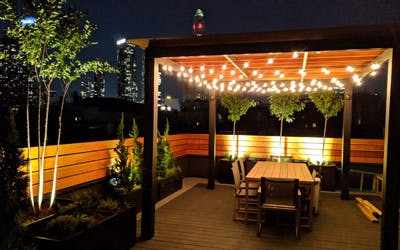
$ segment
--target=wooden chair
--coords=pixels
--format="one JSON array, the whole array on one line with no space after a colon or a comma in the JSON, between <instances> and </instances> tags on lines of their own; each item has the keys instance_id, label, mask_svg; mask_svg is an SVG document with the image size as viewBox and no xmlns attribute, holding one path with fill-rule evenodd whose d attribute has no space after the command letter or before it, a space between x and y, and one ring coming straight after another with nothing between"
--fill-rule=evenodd
<instances>
[{"instance_id":1,"label":"wooden chair","mask_svg":"<svg viewBox=\"0 0 400 250\"><path fill-rule=\"evenodd\" d=\"M240 172L241 182L240 187L242 188L246 188L246 181L247 183L245 176L246 178L246 174L243 160L239 160ZM258 183L250 182L248 184L248 188L251 189L257 189L259 188L259 184ZM233 162L232 165L233 167L235 163L237 167L237 162Z\"/></svg>"},{"instance_id":2,"label":"wooden chair","mask_svg":"<svg viewBox=\"0 0 400 250\"><path fill-rule=\"evenodd\" d=\"M266 214L268 210L278 211L278 216L280 211L286 212L290 212L295 214L295 225L296 239L300 239L300 212L301 193L299 189L299 183L298 179L281 179L269 178L261 177L261 193L258 206L259 210L258 211L257 219L258 227L257 236L260 237L262 229L263 220L262 216Z\"/></svg>"},{"instance_id":3,"label":"wooden chair","mask_svg":"<svg viewBox=\"0 0 400 250\"><path fill-rule=\"evenodd\" d=\"M248 215L250 214L257 215L257 209L258 195L257 190L253 189L246 189L241 187L240 175L239 168L237 162L233 162L231 170L233 174L234 180L234 203L233 216L233 220L242 220L247 222L249 219ZM253 219L254 221L257 219Z\"/></svg>"}]
</instances>

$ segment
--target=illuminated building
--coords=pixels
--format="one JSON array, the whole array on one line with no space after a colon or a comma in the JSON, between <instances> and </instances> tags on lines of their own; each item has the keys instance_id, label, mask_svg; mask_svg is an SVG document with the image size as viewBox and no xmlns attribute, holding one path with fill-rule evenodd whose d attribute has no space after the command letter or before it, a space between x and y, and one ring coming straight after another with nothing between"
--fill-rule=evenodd
<instances>
[{"instance_id":1,"label":"illuminated building","mask_svg":"<svg viewBox=\"0 0 400 250\"><path fill-rule=\"evenodd\" d=\"M142 84L143 86L142 76L138 74L138 67L137 63L138 57L138 46L128 43L125 39L117 40L118 51L117 55L119 75L118 76L118 97L123 99L137 103L144 103L143 92L138 90L143 90Z\"/></svg>"},{"instance_id":2,"label":"illuminated building","mask_svg":"<svg viewBox=\"0 0 400 250\"><path fill-rule=\"evenodd\" d=\"M192 29L194 37L195 36L202 36L204 33L205 27L205 23L203 11L201 9L197 9L195 12L193 19Z\"/></svg>"},{"instance_id":3,"label":"illuminated building","mask_svg":"<svg viewBox=\"0 0 400 250\"><path fill-rule=\"evenodd\" d=\"M35 85L33 83L33 74L31 74L27 67L23 66L21 61L17 57L18 52L18 48L16 44L8 40L2 40L0 43L0 50L7 55L5 59L0 59L0 106L11 106L15 107L24 106L26 102L27 94L27 87L29 87L29 99L32 104L36 101L37 89L34 89Z\"/></svg>"},{"instance_id":4,"label":"illuminated building","mask_svg":"<svg viewBox=\"0 0 400 250\"><path fill-rule=\"evenodd\" d=\"M80 85L80 92L82 99L88 98L103 97L105 96L105 79L104 74L94 74L93 78L92 78L88 75L85 76L82 81Z\"/></svg>"}]
</instances>

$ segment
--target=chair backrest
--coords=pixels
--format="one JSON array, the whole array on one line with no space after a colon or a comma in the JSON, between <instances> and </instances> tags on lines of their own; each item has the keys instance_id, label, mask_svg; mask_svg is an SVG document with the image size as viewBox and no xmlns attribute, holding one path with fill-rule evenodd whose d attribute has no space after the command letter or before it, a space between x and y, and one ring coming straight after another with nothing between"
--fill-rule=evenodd
<instances>
[{"instance_id":1,"label":"chair backrest","mask_svg":"<svg viewBox=\"0 0 400 250\"><path fill-rule=\"evenodd\" d=\"M297 200L299 183L299 179L293 179L269 178L261 177L261 204L269 204L285 206L293 206L297 207Z\"/></svg>"},{"instance_id":2,"label":"chair backrest","mask_svg":"<svg viewBox=\"0 0 400 250\"><path fill-rule=\"evenodd\" d=\"M240 175L238 163L239 162L235 161L233 162L232 163L232 167L231 169L233 174L235 190L237 191L240 190Z\"/></svg>"},{"instance_id":3,"label":"chair backrest","mask_svg":"<svg viewBox=\"0 0 400 250\"><path fill-rule=\"evenodd\" d=\"M242 159L240 159L239 162L240 169L241 175L241 180L245 180L245 176L246 176L245 170L244 163Z\"/></svg>"}]
</instances>

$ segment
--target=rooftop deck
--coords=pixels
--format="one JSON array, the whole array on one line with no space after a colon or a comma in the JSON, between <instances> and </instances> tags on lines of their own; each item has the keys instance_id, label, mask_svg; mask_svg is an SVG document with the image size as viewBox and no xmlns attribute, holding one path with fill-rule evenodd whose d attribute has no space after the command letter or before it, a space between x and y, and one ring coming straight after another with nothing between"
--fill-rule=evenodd
<instances>
[{"instance_id":1,"label":"rooftop deck","mask_svg":"<svg viewBox=\"0 0 400 250\"><path fill-rule=\"evenodd\" d=\"M256 237L256 225L252 223L246 224L242 222L236 222L232 220L233 199L233 188L228 185L216 185L215 190L208 190L204 183L197 184L199 179L186 178L184 190L172 197L167 201L162 201L157 204L155 231L155 237L148 241L140 241L131 249L290 249L380 249L380 225L369 222L357 207L355 199L347 200L340 200L340 193L321 192L319 214L314 220L313 231L302 228L300 241L295 240L294 228L289 227L265 226L261 238ZM362 196L367 198L379 207L379 198L375 196Z\"/></svg>"}]
</instances>

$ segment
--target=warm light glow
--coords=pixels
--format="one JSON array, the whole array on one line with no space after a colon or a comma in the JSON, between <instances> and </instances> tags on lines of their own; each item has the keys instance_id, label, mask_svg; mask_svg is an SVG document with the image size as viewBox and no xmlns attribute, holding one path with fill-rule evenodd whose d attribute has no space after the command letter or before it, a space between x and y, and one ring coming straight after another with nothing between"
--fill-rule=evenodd
<instances>
[{"instance_id":1,"label":"warm light glow","mask_svg":"<svg viewBox=\"0 0 400 250\"><path fill-rule=\"evenodd\" d=\"M224 64L223 66L222 64L222 70L226 70L227 68L228 67Z\"/></svg>"},{"instance_id":2,"label":"warm light glow","mask_svg":"<svg viewBox=\"0 0 400 250\"><path fill-rule=\"evenodd\" d=\"M380 68L380 65L376 63L374 63L371 65L371 69L376 70Z\"/></svg>"},{"instance_id":3,"label":"warm light glow","mask_svg":"<svg viewBox=\"0 0 400 250\"><path fill-rule=\"evenodd\" d=\"M200 66L200 71L204 71L205 70L205 66L203 65Z\"/></svg>"},{"instance_id":4,"label":"warm light glow","mask_svg":"<svg viewBox=\"0 0 400 250\"><path fill-rule=\"evenodd\" d=\"M346 69L346 71L350 72L354 72L355 68L354 70L354 67L350 66L347 66Z\"/></svg>"},{"instance_id":5,"label":"warm light glow","mask_svg":"<svg viewBox=\"0 0 400 250\"><path fill-rule=\"evenodd\" d=\"M213 74L214 73L214 69L211 68L209 71L209 74Z\"/></svg>"},{"instance_id":6,"label":"warm light glow","mask_svg":"<svg viewBox=\"0 0 400 250\"><path fill-rule=\"evenodd\" d=\"M245 62L243 66L244 68L248 68L249 67L249 63L247 62Z\"/></svg>"},{"instance_id":7,"label":"warm light glow","mask_svg":"<svg viewBox=\"0 0 400 250\"><path fill-rule=\"evenodd\" d=\"M235 75L236 71L235 73L235 70L231 70L230 74L233 75Z\"/></svg>"},{"instance_id":8,"label":"warm light glow","mask_svg":"<svg viewBox=\"0 0 400 250\"><path fill-rule=\"evenodd\" d=\"M171 72L173 71L171 70L173 70L171 66L168 66L168 71Z\"/></svg>"},{"instance_id":9,"label":"warm light glow","mask_svg":"<svg viewBox=\"0 0 400 250\"><path fill-rule=\"evenodd\" d=\"M193 68L189 68L188 71L189 73L193 73Z\"/></svg>"},{"instance_id":10,"label":"warm light glow","mask_svg":"<svg viewBox=\"0 0 400 250\"><path fill-rule=\"evenodd\" d=\"M377 72L376 71L373 71L369 74L372 76L376 76L377 74Z\"/></svg>"},{"instance_id":11,"label":"warm light glow","mask_svg":"<svg viewBox=\"0 0 400 250\"><path fill-rule=\"evenodd\" d=\"M183 66L181 66L180 69L180 71L185 71L185 67Z\"/></svg>"},{"instance_id":12,"label":"warm light glow","mask_svg":"<svg viewBox=\"0 0 400 250\"><path fill-rule=\"evenodd\" d=\"M274 61L274 59L273 58L269 58L267 62L268 64L272 64Z\"/></svg>"},{"instance_id":13,"label":"warm light glow","mask_svg":"<svg viewBox=\"0 0 400 250\"><path fill-rule=\"evenodd\" d=\"M252 76L256 76L258 73L257 69L256 71L255 69L252 74L254 75Z\"/></svg>"},{"instance_id":14,"label":"warm light glow","mask_svg":"<svg viewBox=\"0 0 400 250\"><path fill-rule=\"evenodd\" d=\"M163 65L162 68L165 72L167 70L167 66L165 65Z\"/></svg>"},{"instance_id":15,"label":"warm light glow","mask_svg":"<svg viewBox=\"0 0 400 250\"><path fill-rule=\"evenodd\" d=\"M295 51L295 53L294 51L292 57L294 58L298 58L299 55L298 52Z\"/></svg>"},{"instance_id":16,"label":"warm light glow","mask_svg":"<svg viewBox=\"0 0 400 250\"><path fill-rule=\"evenodd\" d=\"M279 75L280 74L280 70L275 70L274 74L277 75Z\"/></svg>"},{"instance_id":17,"label":"warm light glow","mask_svg":"<svg viewBox=\"0 0 400 250\"><path fill-rule=\"evenodd\" d=\"M239 79L243 79L244 78L243 75L239 75Z\"/></svg>"},{"instance_id":18,"label":"warm light glow","mask_svg":"<svg viewBox=\"0 0 400 250\"><path fill-rule=\"evenodd\" d=\"M286 75L282 73L278 76L281 78L284 78L285 76Z\"/></svg>"},{"instance_id":19,"label":"warm light glow","mask_svg":"<svg viewBox=\"0 0 400 250\"><path fill-rule=\"evenodd\" d=\"M263 74L259 74L258 77L259 78L263 78Z\"/></svg>"}]
</instances>

